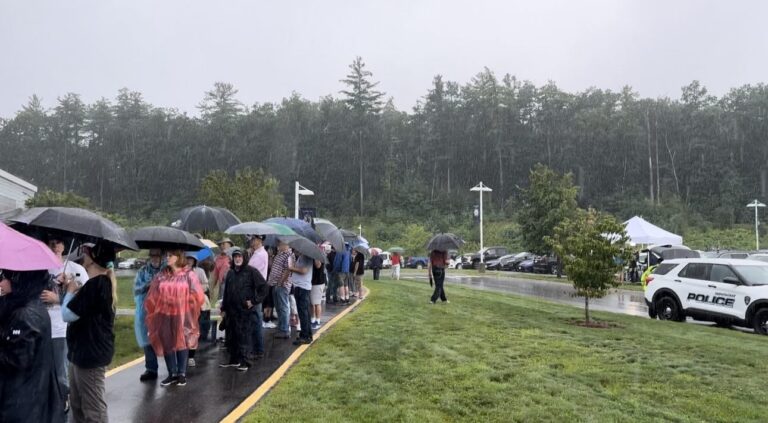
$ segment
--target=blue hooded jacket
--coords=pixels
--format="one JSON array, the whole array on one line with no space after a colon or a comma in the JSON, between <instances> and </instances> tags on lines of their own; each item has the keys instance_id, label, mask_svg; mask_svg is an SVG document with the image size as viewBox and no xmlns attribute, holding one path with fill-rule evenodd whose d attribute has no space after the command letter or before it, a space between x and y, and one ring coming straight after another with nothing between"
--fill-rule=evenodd
<instances>
[{"instance_id":1,"label":"blue hooded jacket","mask_svg":"<svg viewBox=\"0 0 768 423\"><path fill-rule=\"evenodd\" d=\"M134 297L136 308L134 319L134 324L135 334L138 345L142 348L149 345L148 330L145 320L146 314L146 310L144 306L144 302L152 280L156 274L160 272L166 265L164 259L158 268L154 268L149 262L139 270L135 278L134 285Z\"/></svg>"}]
</instances>

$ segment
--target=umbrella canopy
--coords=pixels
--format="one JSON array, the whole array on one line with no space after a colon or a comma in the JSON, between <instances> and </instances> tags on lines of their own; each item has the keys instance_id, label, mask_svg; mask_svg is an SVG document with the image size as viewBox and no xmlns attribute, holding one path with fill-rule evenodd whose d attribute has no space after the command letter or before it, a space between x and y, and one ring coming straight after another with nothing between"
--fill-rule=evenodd
<instances>
[{"instance_id":1,"label":"umbrella canopy","mask_svg":"<svg viewBox=\"0 0 768 423\"><path fill-rule=\"evenodd\" d=\"M204 248L198 251L189 251L189 253L194 254L195 257L198 262L198 263L208 258L213 256L213 252L211 248L207 247Z\"/></svg>"},{"instance_id":2,"label":"umbrella canopy","mask_svg":"<svg viewBox=\"0 0 768 423\"><path fill-rule=\"evenodd\" d=\"M315 243L319 243L324 240L312 227L309 223L303 220L292 218L276 217L262 221L265 223L277 223L289 227L298 234L306 238Z\"/></svg>"},{"instance_id":3,"label":"umbrella canopy","mask_svg":"<svg viewBox=\"0 0 768 423\"><path fill-rule=\"evenodd\" d=\"M389 251L393 253L403 254L405 251L405 249L401 247L396 247L398 246L389 248Z\"/></svg>"},{"instance_id":4,"label":"umbrella canopy","mask_svg":"<svg viewBox=\"0 0 768 423\"><path fill-rule=\"evenodd\" d=\"M149 226L140 228L131 232L130 234L138 246L143 249L157 248L167 250L179 249L191 251L197 251L207 247L199 239L190 233L179 229L165 226Z\"/></svg>"},{"instance_id":5,"label":"umbrella canopy","mask_svg":"<svg viewBox=\"0 0 768 423\"><path fill-rule=\"evenodd\" d=\"M0 222L0 269L19 271L46 270L62 267L62 263L51 250L43 243L33 238L29 237L14 230Z\"/></svg>"},{"instance_id":6,"label":"umbrella canopy","mask_svg":"<svg viewBox=\"0 0 768 423\"><path fill-rule=\"evenodd\" d=\"M320 218L314 219L315 229L320 235L324 239L332 245L336 251L343 251L344 247L344 239L338 227L328 220Z\"/></svg>"},{"instance_id":7,"label":"umbrella canopy","mask_svg":"<svg viewBox=\"0 0 768 423\"><path fill-rule=\"evenodd\" d=\"M276 246L278 242L278 237L282 238L287 241L301 236L290 228L284 225L277 223L265 223L268 225L276 229L279 232L275 235L267 235L264 241L264 245L269 246Z\"/></svg>"},{"instance_id":8,"label":"umbrella canopy","mask_svg":"<svg viewBox=\"0 0 768 423\"><path fill-rule=\"evenodd\" d=\"M344 229L340 229L340 233L341 233L345 242L348 242L358 237L357 233L353 231L348 230Z\"/></svg>"},{"instance_id":9,"label":"umbrella canopy","mask_svg":"<svg viewBox=\"0 0 768 423\"><path fill-rule=\"evenodd\" d=\"M377 255L382 253L383 251L381 248L373 247L369 250L372 255Z\"/></svg>"},{"instance_id":10,"label":"umbrella canopy","mask_svg":"<svg viewBox=\"0 0 768 423\"><path fill-rule=\"evenodd\" d=\"M120 247L136 250L140 249L125 230L113 222L93 212L79 208L57 207L35 207L27 210L8 220L10 221L36 227L56 230L71 233L82 238L90 238L90 240L104 240L115 244Z\"/></svg>"},{"instance_id":11,"label":"umbrella canopy","mask_svg":"<svg viewBox=\"0 0 768 423\"><path fill-rule=\"evenodd\" d=\"M324 263L326 262L326 257L322 249L311 241L305 238L301 237L297 237L288 241L289 246L294 250L301 254Z\"/></svg>"},{"instance_id":12,"label":"umbrella canopy","mask_svg":"<svg viewBox=\"0 0 768 423\"><path fill-rule=\"evenodd\" d=\"M446 251L454 249L458 249L465 243L462 239L455 235L451 233L441 233L434 236L430 239L426 245L426 249L429 251Z\"/></svg>"},{"instance_id":13,"label":"umbrella canopy","mask_svg":"<svg viewBox=\"0 0 768 423\"><path fill-rule=\"evenodd\" d=\"M199 231L223 232L230 227L241 223L240 219L227 209L202 205L186 208L180 212L180 222L178 228L184 230L192 232Z\"/></svg>"},{"instance_id":14,"label":"umbrella canopy","mask_svg":"<svg viewBox=\"0 0 768 423\"><path fill-rule=\"evenodd\" d=\"M209 239L200 239L200 240L206 247L211 248L217 248L218 246L215 242Z\"/></svg>"},{"instance_id":15,"label":"umbrella canopy","mask_svg":"<svg viewBox=\"0 0 768 423\"><path fill-rule=\"evenodd\" d=\"M366 247L366 246L361 244L354 247L353 246L353 250L358 251L358 252L367 256L369 255L370 248Z\"/></svg>"},{"instance_id":16,"label":"umbrella canopy","mask_svg":"<svg viewBox=\"0 0 768 423\"><path fill-rule=\"evenodd\" d=\"M231 227L224 232L228 234L251 235L281 235L282 229L266 223L250 221L238 224Z\"/></svg>"}]
</instances>

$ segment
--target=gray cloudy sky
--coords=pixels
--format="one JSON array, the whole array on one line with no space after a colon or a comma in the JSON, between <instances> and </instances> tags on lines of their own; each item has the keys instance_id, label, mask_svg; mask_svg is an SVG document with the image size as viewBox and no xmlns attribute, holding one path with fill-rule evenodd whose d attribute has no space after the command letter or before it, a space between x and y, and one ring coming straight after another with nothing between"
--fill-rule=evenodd
<instances>
[{"instance_id":1,"label":"gray cloudy sky","mask_svg":"<svg viewBox=\"0 0 768 423\"><path fill-rule=\"evenodd\" d=\"M140 91L151 104L197 113L195 106L215 81L231 82L240 90L239 99L246 104L279 100L295 91L312 100L337 92L354 56L361 55L381 87L401 108L409 110L426 91L434 74L463 83L487 66L500 76L507 72L540 85L551 79L570 92L594 86L617 91L627 83L642 95L679 97L680 87L697 78L717 96L734 86L765 81L768 35L765 25L768 1L550 1L416 0L358 1L246 1L150 0L32 1L3 1L0 5L0 116L11 117L34 92L43 98L47 108L55 105L56 97L75 91L88 103L100 97L114 98L121 86Z\"/></svg>"}]
</instances>

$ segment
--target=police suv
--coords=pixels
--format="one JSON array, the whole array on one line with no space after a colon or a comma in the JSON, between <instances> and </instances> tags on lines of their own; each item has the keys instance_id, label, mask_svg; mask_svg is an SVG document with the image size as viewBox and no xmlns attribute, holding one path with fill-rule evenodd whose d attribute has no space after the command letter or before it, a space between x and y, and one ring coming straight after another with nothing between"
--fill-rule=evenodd
<instances>
[{"instance_id":1,"label":"police suv","mask_svg":"<svg viewBox=\"0 0 768 423\"><path fill-rule=\"evenodd\" d=\"M650 317L662 320L685 321L688 316L695 320L715 322L720 325L733 325L752 328L759 334L768 335L768 263L741 259L718 259L691 258L662 261L649 277L645 297Z\"/></svg>"}]
</instances>

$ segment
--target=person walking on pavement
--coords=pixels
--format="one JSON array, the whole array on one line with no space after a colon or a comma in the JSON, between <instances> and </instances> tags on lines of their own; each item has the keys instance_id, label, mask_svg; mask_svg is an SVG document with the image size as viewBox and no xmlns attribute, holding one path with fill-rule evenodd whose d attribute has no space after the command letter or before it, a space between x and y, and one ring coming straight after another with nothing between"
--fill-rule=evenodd
<instances>
[{"instance_id":1,"label":"person walking on pavement","mask_svg":"<svg viewBox=\"0 0 768 423\"><path fill-rule=\"evenodd\" d=\"M256 287L257 293L251 315L252 319L252 335L250 351L254 359L261 359L264 355L264 340L263 335L264 329L262 304L269 291L267 283L268 273L269 257L267 252L263 245L265 237L261 235L255 235L250 238L250 246L252 253L247 265L253 268L259 273L260 279L258 279Z\"/></svg>"},{"instance_id":2,"label":"person walking on pavement","mask_svg":"<svg viewBox=\"0 0 768 423\"><path fill-rule=\"evenodd\" d=\"M155 276L150 286L145 302L147 314L146 319L150 341L156 353L164 357L169 376L161 382L161 386L175 385L184 387L187 383L186 374L189 350L197 348L199 339L199 317L205 294L196 274L186 266L184 250L172 250L166 253L167 267Z\"/></svg>"},{"instance_id":3,"label":"person walking on pavement","mask_svg":"<svg viewBox=\"0 0 768 423\"><path fill-rule=\"evenodd\" d=\"M0 270L0 422L9 423L42 422L66 422L65 408L55 369L50 320L45 307L39 298L44 288L48 285L50 276L46 270L20 272Z\"/></svg>"},{"instance_id":4,"label":"person walking on pavement","mask_svg":"<svg viewBox=\"0 0 768 423\"><path fill-rule=\"evenodd\" d=\"M227 252L234 245L229 238L225 238L218 242L219 250L220 250L214 262L214 269L211 275L210 282L211 301L215 306L220 307L218 303L222 298L224 290L223 284L229 269L231 259ZM218 324L211 324L211 335L214 341L216 340Z\"/></svg>"},{"instance_id":5,"label":"person walking on pavement","mask_svg":"<svg viewBox=\"0 0 768 423\"><path fill-rule=\"evenodd\" d=\"M157 356L150 342L148 334L148 329L145 321L146 315L146 310L144 302L152 281L157 274L161 271L164 266L162 250L158 249L149 249L149 261L137 272L134 282L134 287L133 291L135 304L134 325L135 335L137 343L144 351L145 363L145 371L139 378L141 382L156 380L158 376L158 363Z\"/></svg>"},{"instance_id":6,"label":"person walking on pavement","mask_svg":"<svg viewBox=\"0 0 768 423\"><path fill-rule=\"evenodd\" d=\"M74 422L96 421L103 422L108 421L107 406L105 399L106 368L111 363L114 353L114 324L117 300L117 282L114 271L114 263L116 256L114 245L101 241L92 246L84 249L83 264L90 279L81 287L72 279L67 280L67 293L62 303L62 319L69 324L67 331L68 358L71 363L69 371L70 387L70 406Z\"/></svg>"},{"instance_id":7,"label":"person walking on pavement","mask_svg":"<svg viewBox=\"0 0 768 423\"><path fill-rule=\"evenodd\" d=\"M284 240L278 239L278 252L274 258L268 280L269 286L273 287L273 302L278 314L278 323L277 332L274 338L285 339L290 339L290 334L289 318L290 316L290 296L291 284L289 280L290 271L288 270L290 258L293 254L287 243Z\"/></svg>"},{"instance_id":8,"label":"person walking on pavement","mask_svg":"<svg viewBox=\"0 0 768 423\"><path fill-rule=\"evenodd\" d=\"M447 266L449 259L446 251L434 250L430 252L428 266L428 275L430 283L434 282L434 291L430 301L434 305L438 298L444 303L448 303L444 289L445 269Z\"/></svg>"},{"instance_id":9,"label":"person walking on pavement","mask_svg":"<svg viewBox=\"0 0 768 423\"><path fill-rule=\"evenodd\" d=\"M398 252L394 252L391 257L392 267L392 273L391 277L396 280L400 280L400 270L402 262L402 258Z\"/></svg>"}]
</instances>

